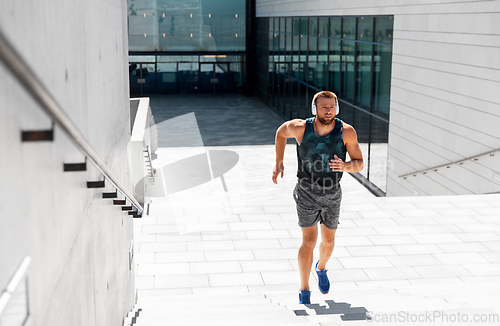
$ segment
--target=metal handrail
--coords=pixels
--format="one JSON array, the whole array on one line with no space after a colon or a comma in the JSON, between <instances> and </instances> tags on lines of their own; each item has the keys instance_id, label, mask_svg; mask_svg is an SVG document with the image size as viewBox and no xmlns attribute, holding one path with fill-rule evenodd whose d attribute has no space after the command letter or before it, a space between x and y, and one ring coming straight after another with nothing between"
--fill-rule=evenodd
<instances>
[{"instance_id":1,"label":"metal handrail","mask_svg":"<svg viewBox=\"0 0 500 326\"><path fill-rule=\"evenodd\" d=\"M0 59L4 65L24 87L25 89L48 115L52 117L55 121L104 177L134 206L139 212L143 213L143 208L135 198L126 190L112 173L105 163L81 133L62 108L29 67L11 45L0 30Z\"/></svg>"},{"instance_id":2,"label":"metal handrail","mask_svg":"<svg viewBox=\"0 0 500 326\"><path fill-rule=\"evenodd\" d=\"M460 164L466 161L471 160L477 160L479 157L490 154L489 155L493 156L495 152L500 151L500 148L498 148L493 150L476 155L472 156L456 161L436 166L433 167L420 170L410 173L405 174L398 176L401 178L405 178L411 175L416 175L420 173L424 173L424 174L428 171L433 170L435 171L443 167L449 167L452 165L456 164Z\"/></svg>"}]
</instances>

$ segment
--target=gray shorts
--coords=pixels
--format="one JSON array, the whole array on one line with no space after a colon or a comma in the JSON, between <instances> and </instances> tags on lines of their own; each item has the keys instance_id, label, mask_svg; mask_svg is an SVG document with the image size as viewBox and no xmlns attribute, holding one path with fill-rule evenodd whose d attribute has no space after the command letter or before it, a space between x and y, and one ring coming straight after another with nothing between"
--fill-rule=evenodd
<instances>
[{"instance_id":1,"label":"gray shorts","mask_svg":"<svg viewBox=\"0 0 500 326\"><path fill-rule=\"evenodd\" d=\"M294 190L293 195L294 199L295 199L299 223L298 221L299 227L308 227L316 225L319 222L329 228L335 230L339 224L340 206L342 195L340 184L332 190L325 192L322 188L302 185L298 182Z\"/></svg>"}]
</instances>

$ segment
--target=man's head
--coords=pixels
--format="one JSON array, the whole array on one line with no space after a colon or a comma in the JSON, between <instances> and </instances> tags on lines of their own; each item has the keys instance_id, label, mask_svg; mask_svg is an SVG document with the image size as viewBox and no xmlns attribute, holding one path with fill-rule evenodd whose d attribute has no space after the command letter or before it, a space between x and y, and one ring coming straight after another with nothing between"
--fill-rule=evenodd
<instances>
[{"instance_id":1,"label":"man's head","mask_svg":"<svg viewBox=\"0 0 500 326\"><path fill-rule=\"evenodd\" d=\"M337 96L333 92L327 91L323 91L316 94L313 99L312 107L312 111L316 116L321 123L326 124L331 124L334 119L336 114L338 114L338 103Z\"/></svg>"}]
</instances>

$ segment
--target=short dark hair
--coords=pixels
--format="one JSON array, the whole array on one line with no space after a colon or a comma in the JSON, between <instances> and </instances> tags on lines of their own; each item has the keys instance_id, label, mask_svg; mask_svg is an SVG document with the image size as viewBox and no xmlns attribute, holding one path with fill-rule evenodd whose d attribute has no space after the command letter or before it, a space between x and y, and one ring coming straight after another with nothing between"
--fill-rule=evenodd
<instances>
[{"instance_id":1,"label":"short dark hair","mask_svg":"<svg viewBox=\"0 0 500 326\"><path fill-rule=\"evenodd\" d=\"M333 92L329 91L323 91L316 93L314 97L314 104L316 104L316 100L320 97L324 97L330 99L336 99L337 101L337 97Z\"/></svg>"}]
</instances>

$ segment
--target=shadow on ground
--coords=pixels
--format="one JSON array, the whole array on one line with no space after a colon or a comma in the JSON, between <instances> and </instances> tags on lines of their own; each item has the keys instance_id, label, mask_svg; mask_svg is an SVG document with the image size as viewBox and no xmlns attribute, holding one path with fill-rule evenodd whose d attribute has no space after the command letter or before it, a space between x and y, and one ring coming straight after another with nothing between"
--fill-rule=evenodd
<instances>
[{"instance_id":1,"label":"shadow on ground","mask_svg":"<svg viewBox=\"0 0 500 326\"><path fill-rule=\"evenodd\" d=\"M229 146L252 145L273 145L276 129L285 121L268 107L256 98L233 94L214 95L210 94L154 94L147 96L151 98L150 105L156 124L159 125L158 132L158 147L173 147L166 137L169 131L161 129L161 122L189 113L194 112L203 141L204 146Z\"/></svg>"},{"instance_id":2,"label":"shadow on ground","mask_svg":"<svg viewBox=\"0 0 500 326\"><path fill-rule=\"evenodd\" d=\"M331 315L342 314L341 319L345 321L360 320L371 320L371 317L367 314L368 310L363 307L351 307L351 304L343 302L337 303L333 300L326 300L327 306L323 306L319 304L307 304L305 305L307 308L315 311L317 315ZM293 310L297 316L309 316L307 310Z\"/></svg>"}]
</instances>

